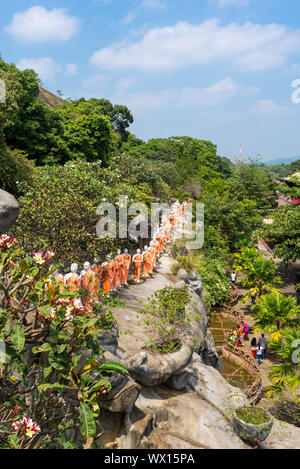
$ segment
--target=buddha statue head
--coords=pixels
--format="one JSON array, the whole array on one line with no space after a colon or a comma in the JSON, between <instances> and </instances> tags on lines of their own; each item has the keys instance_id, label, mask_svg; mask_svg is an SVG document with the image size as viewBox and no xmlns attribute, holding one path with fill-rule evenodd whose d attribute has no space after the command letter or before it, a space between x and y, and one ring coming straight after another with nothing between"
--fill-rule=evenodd
<instances>
[{"instance_id":1,"label":"buddha statue head","mask_svg":"<svg viewBox=\"0 0 300 469\"><path fill-rule=\"evenodd\" d=\"M74 263L73 263L70 268L70 271L73 273L77 273L78 271L78 264Z\"/></svg>"}]
</instances>

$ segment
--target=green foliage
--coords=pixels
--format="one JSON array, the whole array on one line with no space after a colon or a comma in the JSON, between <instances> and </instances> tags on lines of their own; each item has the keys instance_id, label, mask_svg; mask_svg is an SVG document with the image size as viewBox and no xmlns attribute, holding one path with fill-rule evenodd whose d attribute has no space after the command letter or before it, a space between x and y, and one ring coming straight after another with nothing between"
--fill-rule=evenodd
<instances>
[{"instance_id":1,"label":"green foliage","mask_svg":"<svg viewBox=\"0 0 300 469\"><path fill-rule=\"evenodd\" d=\"M48 107L38 99L40 82L36 73L32 70L28 70L22 71L18 70L14 64L7 64L0 58L0 78L4 79L8 90L8 102L3 107L5 115L4 126L4 131L6 142L9 147L25 151L29 159L33 159L40 163L46 155L49 160L56 162L68 159L68 150L62 138L62 126L58 115L54 109Z\"/></svg>"},{"instance_id":2,"label":"green foliage","mask_svg":"<svg viewBox=\"0 0 300 469\"><path fill-rule=\"evenodd\" d=\"M27 251L33 251L44 247L51 248L56 254L56 260L61 261L65 264L76 261L81 262L86 260L87 252L91 260L95 257L102 259L118 245L123 245L121 240L107 238L102 240L96 236L96 226L99 218L96 214L96 210L99 204L105 201L112 203L117 207L120 195L128 195L128 204L135 202L142 202L149 205L153 200L147 192L149 190L145 185L141 186L125 183L118 171L110 171L101 167L100 163L89 163L82 161L70 162L63 166L36 168L31 185L25 184L19 186L26 193L20 200L21 212L13 231Z\"/></svg>"},{"instance_id":3,"label":"green foliage","mask_svg":"<svg viewBox=\"0 0 300 469\"><path fill-rule=\"evenodd\" d=\"M111 123L108 117L104 116L98 106L92 106L90 102L82 101L78 102L67 102L57 108L57 112L61 119L63 127L63 138L70 152L70 159L81 159L90 162L101 160L104 166L108 166L110 159L116 150L116 139L114 139L113 131Z\"/></svg>"},{"instance_id":4,"label":"green foliage","mask_svg":"<svg viewBox=\"0 0 300 469\"><path fill-rule=\"evenodd\" d=\"M176 263L174 263L171 267L171 273L174 275L176 275L180 269L184 269L187 273L192 273L194 269L193 262L191 256L182 256L179 254L178 254L176 259Z\"/></svg>"},{"instance_id":5,"label":"green foliage","mask_svg":"<svg viewBox=\"0 0 300 469\"><path fill-rule=\"evenodd\" d=\"M255 320L255 329L258 331L266 331L271 333L275 331L282 331L283 328L296 327L300 327L300 306L297 306L297 302L295 298L291 296L286 296L279 292L268 294L258 299L257 304L252 308L256 310L254 318Z\"/></svg>"},{"instance_id":6,"label":"green foliage","mask_svg":"<svg viewBox=\"0 0 300 469\"><path fill-rule=\"evenodd\" d=\"M178 336L184 326L190 322L191 318L186 308L190 300L190 296L186 288L180 289L176 289L171 287L167 287L158 291L150 299L149 303L140 312L143 316L143 320L147 333L150 337L148 346L159 353L170 353L179 349L181 345Z\"/></svg>"},{"instance_id":7,"label":"green foliage","mask_svg":"<svg viewBox=\"0 0 300 469\"><path fill-rule=\"evenodd\" d=\"M232 192L240 199L244 198L255 201L258 209L264 210L275 207L276 197L275 189L277 187L274 179L267 175L263 168L259 165L257 161L250 159L248 163L238 162L236 167L236 171L234 176L230 182Z\"/></svg>"},{"instance_id":8,"label":"green foliage","mask_svg":"<svg viewBox=\"0 0 300 469\"><path fill-rule=\"evenodd\" d=\"M5 105L1 105L0 114L0 148L3 147L4 136L8 147L24 151L30 159L36 160L37 164L62 164L70 160L80 158L89 161L101 160L106 167L121 144L128 136L127 128L133 123L133 117L130 111L126 106L118 105L113 106L109 101L93 99L87 101L83 98L77 101L68 100L57 106L47 106L40 97L40 82L36 73L32 70L19 71L14 64L7 64L0 58L0 78L5 81L7 90L7 101ZM46 91L42 89L42 96L45 96Z\"/></svg>"},{"instance_id":9,"label":"green foliage","mask_svg":"<svg viewBox=\"0 0 300 469\"><path fill-rule=\"evenodd\" d=\"M275 249L277 257L282 259L285 263L292 263L299 259L300 259L300 207L294 206L286 206L284 207L280 207L272 212L272 216L274 223L270 225L264 225L257 231L257 235L266 241L270 246L270 247Z\"/></svg>"},{"instance_id":10,"label":"green foliage","mask_svg":"<svg viewBox=\"0 0 300 469\"><path fill-rule=\"evenodd\" d=\"M42 254L39 262L36 256L26 256L22 250L14 248L15 242L10 238L10 247L2 243L0 255L0 338L5 344L5 360L1 360L0 369L0 425L2 448L16 447L23 448L82 448L88 439L96 436L97 427L101 429L98 419L100 411L101 396L111 390L110 377L112 373L126 374L127 370L122 365L115 363L103 363L102 352L98 342L103 324L101 317L86 310L79 299L74 296L79 293L60 292L59 287L50 276L58 266L48 267L52 253ZM25 427L12 428L11 424L18 421L25 416L38 423L40 430L36 427L31 438ZM70 442L66 432L72 428L76 437Z\"/></svg>"},{"instance_id":11,"label":"green foliage","mask_svg":"<svg viewBox=\"0 0 300 469\"><path fill-rule=\"evenodd\" d=\"M251 294L253 296L258 295L259 297L264 294L270 292L277 292L275 286L280 285L281 281L280 277L276 277L277 267L272 259L268 260L264 258L263 254L259 253L255 254L254 249L244 248L240 254L235 254L235 270L242 273L244 276L240 281L241 285L245 288L249 289L249 293L244 298L245 301Z\"/></svg>"},{"instance_id":12,"label":"green foliage","mask_svg":"<svg viewBox=\"0 0 300 469\"><path fill-rule=\"evenodd\" d=\"M68 191L61 190L59 184L55 190L46 186L39 192L35 192L34 198L25 196L21 200L21 211L16 225L12 228L22 245L27 251L35 251L39 248L45 249L49 246L56 254L56 260L65 264L76 261L83 262L86 258L86 251L91 256L97 257L104 252L108 253L114 245L113 241L108 239L104 241L96 237L96 225L98 221L93 203L69 189Z\"/></svg>"},{"instance_id":13,"label":"green foliage","mask_svg":"<svg viewBox=\"0 0 300 469\"><path fill-rule=\"evenodd\" d=\"M274 350L280 359L280 363L272 365L269 377L273 384L267 389L267 397L271 397L284 391L289 391L293 393L299 405L300 403L299 393L300 385L300 370L299 349L300 341L299 324L298 327L294 329L281 330L280 340L274 340L269 343L269 347Z\"/></svg>"},{"instance_id":14,"label":"green foliage","mask_svg":"<svg viewBox=\"0 0 300 469\"><path fill-rule=\"evenodd\" d=\"M228 299L230 287L230 280L226 272L226 266L222 260L217 258L207 259L203 257L196 257L192 259L195 269L200 275L202 280L203 288L202 296L205 303L208 307L219 305Z\"/></svg>"},{"instance_id":15,"label":"green foliage","mask_svg":"<svg viewBox=\"0 0 300 469\"><path fill-rule=\"evenodd\" d=\"M268 413L266 413L263 409L256 407L250 407L245 406L243 407L239 407L239 408L235 410L235 413L238 418L246 423L256 425L260 425L262 424L270 421L270 417Z\"/></svg>"},{"instance_id":16,"label":"green foliage","mask_svg":"<svg viewBox=\"0 0 300 469\"><path fill-rule=\"evenodd\" d=\"M34 166L33 162L28 160L26 156L22 151L18 150L10 150L4 147L0 148L0 187L18 197L22 192L22 188L23 184L30 184L32 181Z\"/></svg>"}]
</instances>

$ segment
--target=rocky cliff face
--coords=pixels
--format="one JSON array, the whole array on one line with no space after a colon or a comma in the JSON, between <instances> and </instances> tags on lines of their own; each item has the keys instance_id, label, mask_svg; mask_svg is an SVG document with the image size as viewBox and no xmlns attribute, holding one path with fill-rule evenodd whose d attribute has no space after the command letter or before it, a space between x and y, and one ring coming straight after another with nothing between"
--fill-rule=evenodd
<instances>
[{"instance_id":1,"label":"rocky cliff face","mask_svg":"<svg viewBox=\"0 0 300 469\"><path fill-rule=\"evenodd\" d=\"M131 287L120 294L125 302L125 307L114 310L118 325L120 336L117 329L103 333L101 344L105 350L105 360L122 363L129 370L129 377L113 376L114 391L101 399L100 405L106 410L102 412L102 421L109 431L109 435L104 436L100 444L116 440L123 449L188 449L192 448L215 449L247 449L248 445L238 438L232 430L231 419L231 410L249 403L245 395L239 390L229 385L215 368L218 358L214 341L208 329L208 320L203 302L191 283L185 276L175 284L169 280L170 259L164 255L158 273L154 279L149 280L144 284ZM151 294L167 286L180 287L189 284L191 299L190 305L198 317L180 334L182 346L178 352L163 355L150 351L145 345L145 330L136 313ZM269 448L300 448L300 430L293 426L276 421L272 431L266 442Z\"/></svg>"}]
</instances>

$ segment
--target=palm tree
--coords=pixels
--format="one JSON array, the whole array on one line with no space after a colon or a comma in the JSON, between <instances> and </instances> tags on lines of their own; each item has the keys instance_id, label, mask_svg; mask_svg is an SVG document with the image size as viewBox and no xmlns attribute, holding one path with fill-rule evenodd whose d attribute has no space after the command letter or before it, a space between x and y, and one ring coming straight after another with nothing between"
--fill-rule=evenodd
<instances>
[{"instance_id":1,"label":"palm tree","mask_svg":"<svg viewBox=\"0 0 300 469\"><path fill-rule=\"evenodd\" d=\"M255 327L255 331L274 333L275 332L281 332L283 328L300 327L300 306L298 306L295 298L291 296L285 296L279 292L274 292L259 298L257 304L251 308L257 311L253 318L256 320Z\"/></svg>"},{"instance_id":2,"label":"palm tree","mask_svg":"<svg viewBox=\"0 0 300 469\"><path fill-rule=\"evenodd\" d=\"M244 302L248 299L250 295L259 297L264 294L272 292L278 292L275 286L281 284L281 279L276 276L277 267L272 259L266 260L262 254L251 248L245 248L240 255L236 255L237 262L235 266L236 270L241 272L246 276L239 281L243 287L249 289L249 293L244 298Z\"/></svg>"},{"instance_id":3,"label":"palm tree","mask_svg":"<svg viewBox=\"0 0 300 469\"><path fill-rule=\"evenodd\" d=\"M236 271L244 271L248 269L258 256L259 255L256 249L257 248L243 248L240 253L236 253L234 256L235 262L235 266Z\"/></svg>"},{"instance_id":4,"label":"palm tree","mask_svg":"<svg viewBox=\"0 0 300 469\"><path fill-rule=\"evenodd\" d=\"M283 363L276 364L272 366L269 376L273 384L267 388L266 394L268 398L275 394L284 391L290 391L296 396L296 400L300 405L300 397L299 393L300 389L300 334L299 329L289 329L281 331L281 339L270 342L269 347L276 351L282 362Z\"/></svg>"}]
</instances>

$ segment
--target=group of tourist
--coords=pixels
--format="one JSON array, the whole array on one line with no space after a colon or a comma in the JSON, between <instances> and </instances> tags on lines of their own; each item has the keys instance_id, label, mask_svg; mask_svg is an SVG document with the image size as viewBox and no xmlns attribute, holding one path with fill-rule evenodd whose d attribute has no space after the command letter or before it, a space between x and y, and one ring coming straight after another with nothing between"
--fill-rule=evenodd
<instances>
[{"instance_id":1,"label":"group of tourist","mask_svg":"<svg viewBox=\"0 0 300 469\"><path fill-rule=\"evenodd\" d=\"M156 231L152 240L149 246L145 246L143 252L138 248L135 255L131 256L126 248L122 254L120 248L114 258L111 254L107 256L105 261L101 263L99 259L95 258L93 265L86 261L80 274L78 264L73 263L68 274L64 275L57 270L53 275L57 283L61 285L61 292L65 287L71 292L75 292L82 289L83 295L83 300L86 307L91 308L93 303L98 300L99 291L102 290L109 298L110 292L115 292L120 288L128 286L128 279L131 265L133 264L135 282L140 283L142 277L147 278L151 277L159 258L164 250L166 245L171 242L172 233L178 226L179 217L185 215L185 203L181 204L177 201L172 207L169 214L163 214L161 224Z\"/></svg>"},{"instance_id":2,"label":"group of tourist","mask_svg":"<svg viewBox=\"0 0 300 469\"><path fill-rule=\"evenodd\" d=\"M256 337L253 338L251 342L251 346L252 356L255 360L256 356L258 360L258 364L261 365L261 361L266 358L267 342L266 338L265 337L263 333L257 343L257 341Z\"/></svg>"},{"instance_id":3,"label":"group of tourist","mask_svg":"<svg viewBox=\"0 0 300 469\"><path fill-rule=\"evenodd\" d=\"M235 345L235 349L239 349L239 347L243 347L245 340L249 340L249 326L247 323L243 323L238 327L234 327L228 339ZM262 360L266 358L267 341L263 333L258 341L255 336L251 342L251 352L253 358L258 360L258 365L261 365Z\"/></svg>"},{"instance_id":4,"label":"group of tourist","mask_svg":"<svg viewBox=\"0 0 300 469\"><path fill-rule=\"evenodd\" d=\"M239 327L234 327L231 334L229 338L235 345L235 348L238 349L239 347L244 345L245 340L249 340L249 325L246 323L241 323Z\"/></svg>"}]
</instances>

